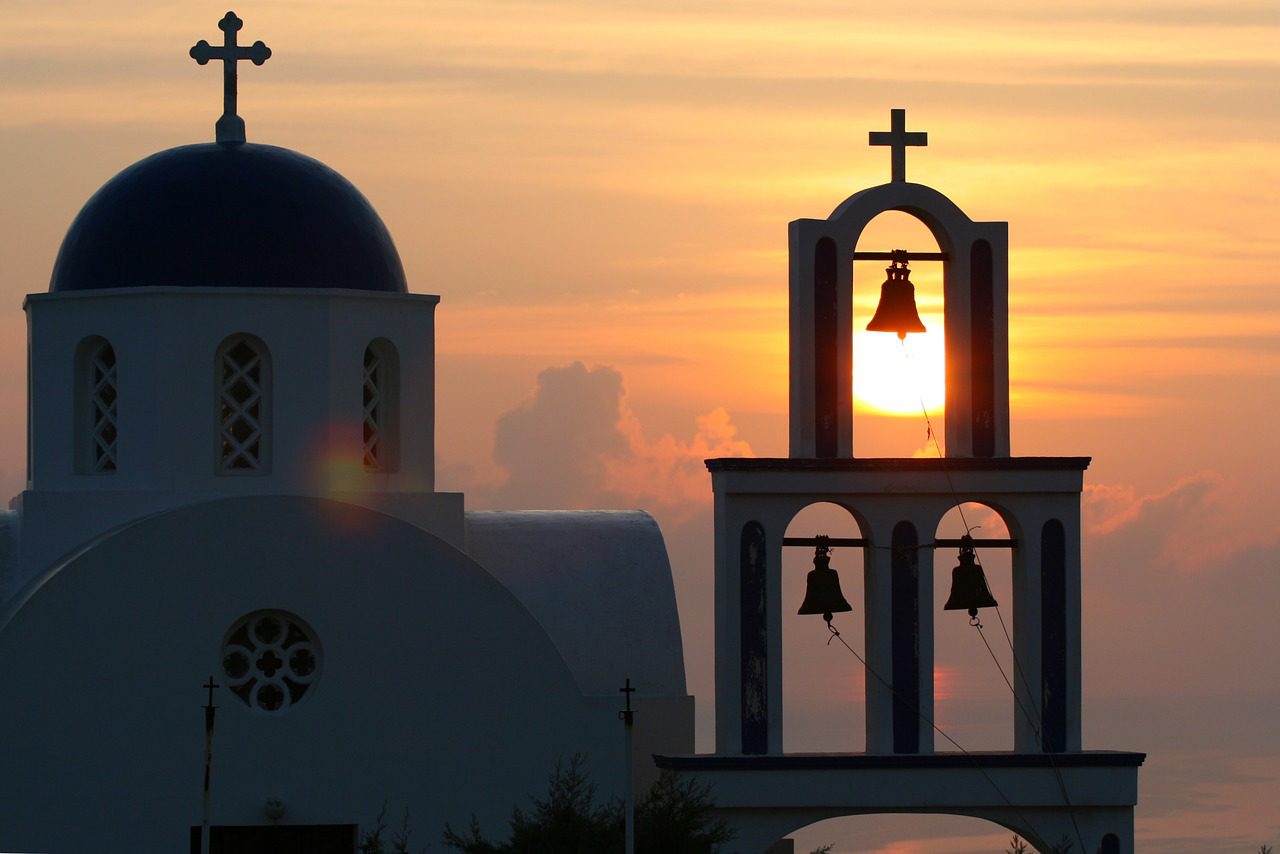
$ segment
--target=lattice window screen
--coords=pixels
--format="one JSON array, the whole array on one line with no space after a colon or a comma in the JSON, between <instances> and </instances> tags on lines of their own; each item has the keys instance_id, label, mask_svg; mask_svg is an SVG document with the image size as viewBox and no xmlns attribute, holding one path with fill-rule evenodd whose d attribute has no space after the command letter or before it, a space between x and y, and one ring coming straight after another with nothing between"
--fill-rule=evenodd
<instances>
[{"instance_id":1,"label":"lattice window screen","mask_svg":"<svg viewBox=\"0 0 1280 854\"><path fill-rule=\"evenodd\" d=\"M267 460L266 409L268 405L269 382L267 358L264 348L252 338L238 336L224 343L218 360L219 404L219 465L223 473L265 473Z\"/></svg>"},{"instance_id":2,"label":"lattice window screen","mask_svg":"<svg viewBox=\"0 0 1280 854\"><path fill-rule=\"evenodd\" d=\"M89 432L89 467L93 473L109 473L116 471L118 430L117 417L117 363L113 347L106 341L100 341L89 354L87 367Z\"/></svg>"},{"instance_id":3,"label":"lattice window screen","mask_svg":"<svg viewBox=\"0 0 1280 854\"><path fill-rule=\"evenodd\" d=\"M386 392L387 367L382 356L374 345L369 345L364 353L363 370L363 449L364 465L367 470L377 471L385 469L386 419Z\"/></svg>"}]
</instances>

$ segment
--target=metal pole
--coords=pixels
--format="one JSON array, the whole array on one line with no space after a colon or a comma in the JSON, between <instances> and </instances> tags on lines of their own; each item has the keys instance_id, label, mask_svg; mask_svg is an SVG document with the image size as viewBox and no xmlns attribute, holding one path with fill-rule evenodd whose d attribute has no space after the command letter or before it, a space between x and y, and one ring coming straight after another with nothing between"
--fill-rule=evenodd
<instances>
[{"instance_id":1,"label":"metal pole","mask_svg":"<svg viewBox=\"0 0 1280 854\"><path fill-rule=\"evenodd\" d=\"M631 695L635 690L627 677L624 688L619 689L626 697L626 708L618 714L624 724L624 846L625 854L635 854L634 828L635 830L633 775L633 737L634 711L631 707Z\"/></svg>"},{"instance_id":2,"label":"metal pole","mask_svg":"<svg viewBox=\"0 0 1280 854\"><path fill-rule=\"evenodd\" d=\"M214 722L217 707L212 704L214 688L219 687L210 675L208 682L203 686L208 692L208 703L204 706L205 714L204 773L203 778L202 811L202 822L200 844L200 854L210 854L210 811L211 765Z\"/></svg>"}]
</instances>

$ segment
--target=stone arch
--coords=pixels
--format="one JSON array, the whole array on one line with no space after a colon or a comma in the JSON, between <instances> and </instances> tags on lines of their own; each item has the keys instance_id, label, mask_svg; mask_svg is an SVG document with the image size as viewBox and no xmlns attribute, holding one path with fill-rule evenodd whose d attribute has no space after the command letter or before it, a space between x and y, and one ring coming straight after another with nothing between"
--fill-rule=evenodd
<instances>
[{"instance_id":1,"label":"stone arch","mask_svg":"<svg viewBox=\"0 0 1280 854\"><path fill-rule=\"evenodd\" d=\"M818 824L836 819L895 815L899 811L887 809L829 806L784 811L736 813L731 817L731 824L736 833L734 849L742 854L771 851L780 842ZM914 816L949 816L983 822L1017 835L1039 852L1052 852L1064 839L1072 843L1071 852L1080 850L1070 809L1020 808L1006 806L994 809L934 807L923 811L911 811ZM1120 851L1118 834L1102 832L1106 825L1081 809L1076 809L1076 822L1082 826L1087 845L1090 839L1097 840L1098 851ZM827 833L817 845L832 841ZM1110 839L1115 847L1107 848Z\"/></svg>"},{"instance_id":2,"label":"stone arch","mask_svg":"<svg viewBox=\"0 0 1280 854\"><path fill-rule=\"evenodd\" d=\"M791 457L853 456L852 394L847 382L819 383L819 376L852 377L852 297L854 286L851 265L859 239L868 222L886 211L900 211L915 217L927 227L941 250L946 334L946 447L949 457L1008 456L1007 265L1007 223L975 223L944 195L919 183L895 182L857 192L835 209L827 220L798 220L791 222ZM835 249L835 308L838 327L834 342L818 329L829 309L830 249ZM836 413L834 447L827 427L831 413ZM979 296L976 324L974 294Z\"/></svg>"},{"instance_id":3,"label":"stone arch","mask_svg":"<svg viewBox=\"0 0 1280 854\"><path fill-rule=\"evenodd\" d=\"M830 508L830 519L818 520L818 524L825 526L839 526L851 522L855 532L851 534L835 534L831 536L852 536L858 538L869 538L871 526L855 503L839 496L820 496L810 499L802 499L789 509L784 528L787 536L807 536L801 532L792 529L803 514L816 508Z\"/></svg>"}]
</instances>

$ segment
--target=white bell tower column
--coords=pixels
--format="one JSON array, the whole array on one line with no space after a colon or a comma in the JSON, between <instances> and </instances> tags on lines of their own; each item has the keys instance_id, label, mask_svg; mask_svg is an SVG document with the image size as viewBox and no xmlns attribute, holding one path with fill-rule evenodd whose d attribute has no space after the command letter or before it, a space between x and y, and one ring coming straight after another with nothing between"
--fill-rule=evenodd
<instances>
[{"instance_id":1,"label":"white bell tower column","mask_svg":"<svg viewBox=\"0 0 1280 854\"><path fill-rule=\"evenodd\" d=\"M1133 815L1141 753L1083 750L1081 737L1080 498L1088 457L1011 457L1008 352L1008 230L1005 222L975 222L938 190L905 181L905 147L927 143L925 134L906 132L904 111L894 110L891 131L871 134L870 142L892 147L892 181L851 195L825 219L799 219L790 224L790 457L708 460L715 495L716 755L659 758L659 765L693 773L714 786L719 806L740 833L733 850L761 852L785 833L826 817L877 812L941 812L987 818L1021 834L1043 851L1065 836L1083 851L1133 852ZM906 253L909 259L942 261L946 344L946 456L942 458L856 458L853 453L853 260L891 258L891 252L858 252L858 239L871 219L893 209L923 221L937 241L937 251ZM843 566L845 595L866 613L864 638L841 636L866 660L866 753L787 755L783 746L782 620L817 618L783 613L781 589L806 581L782 576L783 536L796 513L820 501L844 507L859 523L864 558L862 596L855 599L857 567ZM1014 752L959 751L935 735L933 591L934 550L952 552L962 541L936 539L939 523L951 507L978 501L999 512L1010 532L1008 540L977 540L978 551L1009 548L1012 554L1012 630L1019 696L1008 698Z\"/></svg>"}]
</instances>

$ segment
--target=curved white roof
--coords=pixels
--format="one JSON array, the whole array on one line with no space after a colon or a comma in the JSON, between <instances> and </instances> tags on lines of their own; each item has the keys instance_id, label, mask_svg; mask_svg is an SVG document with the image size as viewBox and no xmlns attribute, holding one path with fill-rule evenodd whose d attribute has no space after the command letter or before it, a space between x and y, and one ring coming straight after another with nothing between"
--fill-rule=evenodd
<instances>
[{"instance_id":1,"label":"curved white roof","mask_svg":"<svg viewBox=\"0 0 1280 854\"><path fill-rule=\"evenodd\" d=\"M660 528L650 515L642 511L487 511L466 513L467 552L512 591L544 627L571 670L584 694L614 694L628 677L640 695L683 696L686 692L681 634L670 565Z\"/></svg>"}]
</instances>

